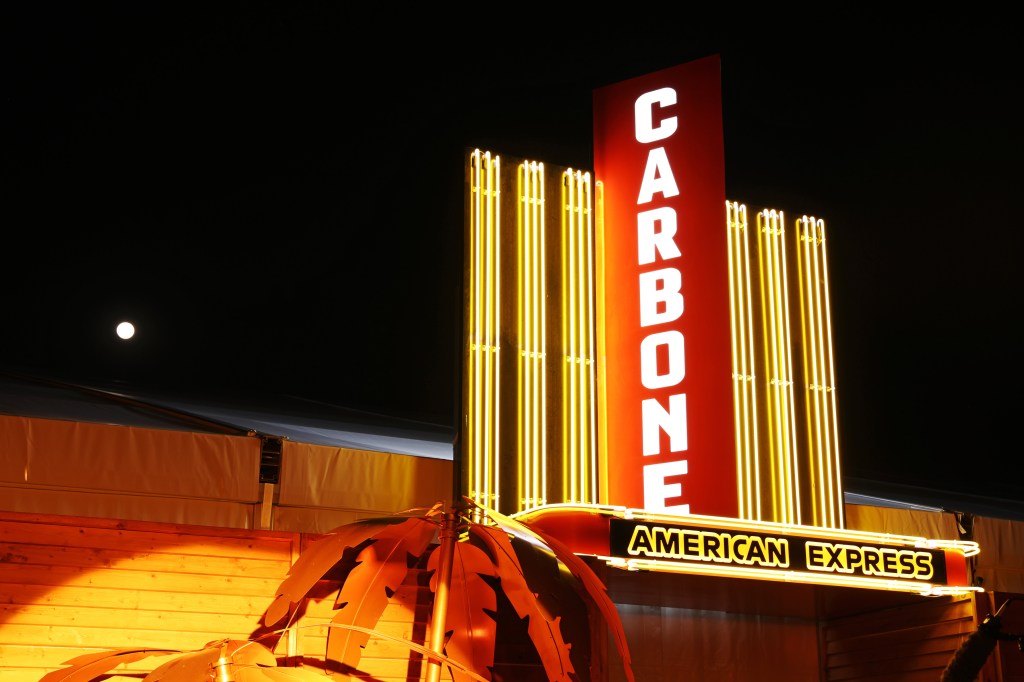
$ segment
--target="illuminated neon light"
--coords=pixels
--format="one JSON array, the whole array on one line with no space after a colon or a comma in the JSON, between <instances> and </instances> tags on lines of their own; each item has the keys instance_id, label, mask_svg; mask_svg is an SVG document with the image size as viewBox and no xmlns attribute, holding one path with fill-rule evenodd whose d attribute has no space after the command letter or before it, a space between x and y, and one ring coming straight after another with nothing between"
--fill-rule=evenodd
<instances>
[{"instance_id":1,"label":"illuminated neon light","mask_svg":"<svg viewBox=\"0 0 1024 682\"><path fill-rule=\"evenodd\" d=\"M585 501L595 502L599 500L599 486L598 482L599 464L599 441L597 429L598 396L596 367L597 363L597 354L596 327L597 313L595 301L596 285L594 262L596 258L594 231L595 226L592 213L593 197L590 173L583 173L582 178L586 193L579 204L585 215L586 250L585 273L586 313L584 328L587 333L587 350L589 361L587 372L588 399L586 412L589 438L587 460L589 497Z\"/></svg>"},{"instance_id":2,"label":"illuminated neon light","mask_svg":"<svg viewBox=\"0 0 1024 682\"><path fill-rule=\"evenodd\" d=\"M922 537L866 531L812 526L781 522L759 521L691 514L684 516L652 512L642 509L608 505L567 503L545 505L543 509L528 510L510 516L528 523L531 518L552 510L574 511L601 514L609 517L656 523L677 524L684 519L687 525L748 532L758 532L784 534L811 534L821 539L950 550L961 553L967 558L980 554L980 546L974 541L931 539Z\"/></svg>"},{"instance_id":3,"label":"illuminated neon light","mask_svg":"<svg viewBox=\"0 0 1024 682\"><path fill-rule=\"evenodd\" d=\"M829 479L834 485L834 489L829 489L829 498L833 503L836 510L834 517L836 527L843 527L845 523L844 493L842 483L839 449L838 422L832 332L830 305L829 276L824 221L818 222L820 238L820 253L823 312L822 321L824 325L825 342L824 349L827 354L826 380L829 409L825 414L829 417L830 429L826 444L829 449L825 452L826 462L833 468Z\"/></svg>"},{"instance_id":4,"label":"illuminated neon light","mask_svg":"<svg viewBox=\"0 0 1024 682\"><path fill-rule=\"evenodd\" d=\"M823 386L819 360L821 353L818 343L820 336L815 314L817 306L814 267L814 229L799 219L796 224L800 243L797 254L801 314L800 319L804 351L803 356L805 399L804 417L808 434L807 445L810 454L808 458L811 479L815 482L818 490L824 490L827 484L824 469L821 465L821 393ZM816 500L812 508L814 522L818 522L827 516Z\"/></svg>"},{"instance_id":5,"label":"illuminated neon light","mask_svg":"<svg viewBox=\"0 0 1024 682\"><path fill-rule=\"evenodd\" d=\"M529 379L526 350L520 347L517 372L516 413L517 455L517 494L518 510L526 507L525 501L528 497L525 492L530 465L528 458L528 449L525 444L529 414L525 403L526 389ZM525 297L526 286L527 250L526 232L524 228L522 174L521 169L517 174L517 184L518 208L516 218L516 238L517 242L516 261L516 293L521 302ZM526 336L527 322L526 307L521 303L516 306L517 336L521 346Z\"/></svg>"},{"instance_id":6,"label":"illuminated neon light","mask_svg":"<svg viewBox=\"0 0 1024 682\"><path fill-rule=\"evenodd\" d=\"M594 245L590 173L560 168L561 182L548 189L544 163L515 160L516 173L503 179L497 157L477 150L470 157L466 280L468 304L466 322L469 338L464 389L467 496L485 505L497 505L501 495L506 495L504 514L544 505L552 498L585 502L597 501L598 450L595 395L597 386ZM515 361L501 366L499 344L513 344ZM560 365L549 365L549 344L558 348ZM500 190L517 197L504 208L499 200ZM560 314L548 310L547 302L559 295ZM560 220L560 231L547 232L548 220ZM513 245L503 256L501 242ZM501 451L514 453L501 459Z\"/></svg>"},{"instance_id":7,"label":"illuminated neon light","mask_svg":"<svg viewBox=\"0 0 1024 682\"><path fill-rule=\"evenodd\" d=\"M565 501L588 502L596 500L596 442L594 430L595 393L593 324L594 318L593 287L593 241L590 214L590 175L569 169L563 174L562 193L561 273L562 291L562 335L564 348L562 426L563 433L562 494Z\"/></svg>"},{"instance_id":8,"label":"illuminated neon light","mask_svg":"<svg viewBox=\"0 0 1024 682\"><path fill-rule=\"evenodd\" d=\"M780 288L778 292L780 298L784 325L784 351L785 369L788 388L786 397L790 402L785 413L788 418L789 448L788 452L785 485L787 503L791 511L790 521L800 524L803 520L803 512L800 487L798 485L800 474L796 421L797 417L794 398L795 374L793 367L793 336L791 328L789 282L786 235L782 213L780 212L780 230L777 236L776 245L781 257L781 265Z\"/></svg>"},{"instance_id":9,"label":"illuminated neon light","mask_svg":"<svg viewBox=\"0 0 1024 682\"><path fill-rule=\"evenodd\" d=\"M913 593L928 596L965 595L974 592L983 592L983 588L971 586L946 586L920 582L851 576L841 576L800 571L787 571L776 569L753 569L736 566L725 566L698 564L677 564L669 561L640 559L625 559L617 557L596 557L605 561L610 566L632 571L647 570L685 574L708 575L739 578L749 578L768 581L853 587Z\"/></svg>"},{"instance_id":10,"label":"illuminated neon light","mask_svg":"<svg viewBox=\"0 0 1024 682\"><path fill-rule=\"evenodd\" d=\"M574 247L574 221L572 213L573 198L572 175L566 172L562 180L561 245L561 319L563 346L562 392L564 407L562 413L562 495L564 501L577 501L575 488L577 472L576 449L578 445L577 441L575 409L578 400L575 365L578 355L576 332L574 321L574 289L572 275L576 261Z\"/></svg>"},{"instance_id":11,"label":"illuminated neon light","mask_svg":"<svg viewBox=\"0 0 1024 682\"><path fill-rule=\"evenodd\" d=\"M742 534L725 534L713 531L698 531L659 526L636 525L626 552L635 558L641 555L696 561L706 561L786 567L790 565L789 549L783 538L767 538Z\"/></svg>"},{"instance_id":12,"label":"illuminated neon light","mask_svg":"<svg viewBox=\"0 0 1024 682\"><path fill-rule=\"evenodd\" d=\"M519 409L519 498L522 509L545 504L547 491L546 444L547 436L545 403L546 395L546 278L544 188L544 163L525 162L519 165L517 180L520 208L517 213L519 253L518 262L518 309L520 350Z\"/></svg>"},{"instance_id":13,"label":"illuminated neon light","mask_svg":"<svg viewBox=\"0 0 1024 682\"><path fill-rule=\"evenodd\" d=\"M769 346L766 352L769 365L769 401L771 441L774 446L772 463L773 485L775 496L775 518L787 522L801 523L799 497L794 493L799 472L796 462L796 413L793 392L794 381L793 366L793 339L790 327L790 299L787 282L788 276L785 254L785 216L781 211L765 210L758 214L760 230L764 238L760 252L762 263L762 275L765 279L769 303L766 307L765 323L767 327L766 335Z\"/></svg>"},{"instance_id":14,"label":"illuminated neon light","mask_svg":"<svg viewBox=\"0 0 1024 682\"><path fill-rule=\"evenodd\" d=\"M815 504L815 522L826 525L843 526L842 490L840 481L834 375L828 289L827 262L825 248L824 220L804 216L796 222L800 243L799 254L801 318L804 342L805 384L807 391L805 416L808 426L809 463L816 472L815 478L821 494L819 503Z\"/></svg>"},{"instance_id":15,"label":"illuminated neon light","mask_svg":"<svg viewBox=\"0 0 1024 682\"><path fill-rule=\"evenodd\" d=\"M758 420L756 388L755 339L751 285L747 209L745 205L727 201L727 224L729 231L729 260L731 331L734 401L734 427L736 431L737 457L737 481L740 518L762 519L761 480L761 467L759 457Z\"/></svg>"},{"instance_id":16,"label":"illuminated neon light","mask_svg":"<svg viewBox=\"0 0 1024 682\"><path fill-rule=\"evenodd\" d=\"M488 225L487 234L488 242L487 285L491 295L487 297L488 305L488 328L489 336L487 348L489 352L487 367L488 375L486 384L487 402L486 420L489 449L485 454L485 472L489 487L487 499L496 504L499 489L500 453L498 438L499 389L498 353L500 334L497 311L501 295L500 278L498 274L498 264L500 257L500 159L496 158L490 170L489 185L492 189L491 199L488 203Z\"/></svg>"},{"instance_id":17,"label":"illuminated neon light","mask_svg":"<svg viewBox=\"0 0 1024 682\"><path fill-rule=\"evenodd\" d=\"M757 235L749 235L745 205L727 201L734 410L740 518L805 523L817 526L841 527L845 524L840 471L826 253L824 246L824 221L805 216L796 221L795 240L786 237L784 212L766 209L757 213ZM751 278L748 255L752 238L757 238L758 259L757 278ZM797 276L791 297L788 258L795 258ZM800 344L794 342L792 325L799 324ZM800 374L794 373L794 354L799 350ZM750 288L756 285L757 293L751 297ZM798 306L798 319L792 317Z\"/></svg>"},{"instance_id":18,"label":"illuminated neon light","mask_svg":"<svg viewBox=\"0 0 1024 682\"><path fill-rule=\"evenodd\" d=\"M499 486L499 427L500 367L499 350L500 328L499 302L501 293L498 268L500 260L500 158L476 149L471 156L470 263L469 367L470 407L467 428L471 447L467 464L471 498L481 504L496 505Z\"/></svg>"},{"instance_id":19,"label":"illuminated neon light","mask_svg":"<svg viewBox=\"0 0 1024 682\"><path fill-rule=\"evenodd\" d=\"M773 210L763 210L758 215L758 246L761 283L762 318L766 379L770 476L773 504L773 518L780 521L800 523L801 519L798 501L795 497L793 484L798 474L795 464L795 419L792 394L793 381L785 248L784 213Z\"/></svg>"},{"instance_id":20,"label":"illuminated neon light","mask_svg":"<svg viewBox=\"0 0 1024 682\"><path fill-rule=\"evenodd\" d=\"M561 173L560 200L546 195L544 163L522 162L512 188L500 175L501 158L477 150L471 157L469 292L467 376L467 479L474 501L497 508L502 491L509 496L507 514L542 505L558 493L564 502L591 502L601 498L598 459L605 457L599 438L598 399L597 308L605 304L596 287L594 225L590 174L571 170ZM796 239L787 242L784 213L772 209L758 212L756 232L748 222L747 206L726 201L734 428L738 516L743 519L843 527L843 515L826 258L823 221L806 216L797 221ZM503 335L515 341L517 362L502 370L500 344ZM548 331L558 336L561 367L547 367ZM547 314L548 278L560 291L561 316ZM514 212L501 209L501 189L518 194ZM798 285L790 297L788 263L795 257ZM516 242L516 257L502 260L501 242ZM545 236L547 217L561 220L561 232ZM558 249L558 267L549 267L548 250ZM516 235L503 233L502 221L515 225ZM557 374L561 384L549 390L547 379ZM515 392L501 389L502 378L516 385ZM549 489L548 477L557 478L562 490ZM561 456L546 456L560 442ZM502 463L502 450L516 455ZM502 291L506 277L516 284ZM508 479L507 490L500 484L503 473ZM799 344L792 336L799 324ZM751 249L758 249L756 265Z\"/></svg>"},{"instance_id":21,"label":"illuminated neon light","mask_svg":"<svg viewBox=\"0 0 1024 682\"><path fill-rule=\"evenodd\" d=\"M470 335L470 373L472 413L469 424L471 448L470 475L471 487L470 494L476 502L481 500L483 485L480 473L484 457L481 426L482 412L482 394L480 360L482 341L480 337L482 324L480 296L483 291L481 268L481 220L484 189L481 185L481 156L478 149L472 157L472 205L470 235L472 260L470 267L470 276L472 280L470 310L471 327L468 331Z\"/></svg>"},{"instance_id":22,"label":"illuminated neon light","mask_svg":"<svg viewBox=\"0 0 1024 682\"><path fill-rule=\"evenodd\" d=\"M962 585L945 585L927 581L933 576L933 556L925 556L925 550L940 550L965 560L980 553L978 542L947 540L793 524L696 515L681 516L655 513L624 507L588 504L554 504L512 515L525 524L546 518L559 522L558 512L579 512L590 518L596 516L631 521L646 525L634 527L633 537L638 538L636 556L628 557L586 552L613 567L629 570L645 570L851 587L908 592L931 596L964 594L985 591L981 587ZM802 543L810 559L807 570L793 569L785 542ZM948 562L943 570L949 576ZM869 574L854 574L858 569ZM755 538L754 533L769 537ZM675 561L659 556L685 560ZM665 524L660 532L657 524Z\"/></svg>"},{"instance_id":23,"label":"illuminated neon light","mask_svg":"<svg viewBox=\"0 0 1024 682\"><path fill-rule=\"evenodd\" d=\"M578 329L575 318L576 294L573 277L578 257L575 247L575 221L572 212L574 200L571 174L567 173L563 175L562 193L562 240L561 244L562 262L562 328L565 365L563 369L563 397L564 405L562 422L563 436L562 470L563 478L563 500L568 501L578 501L576 486L579 474L576 454L579 446L578 440L576 410L579 401L576 363L580 357L577 337Z\"/></svg>"},{"instance_id":24,"label":"illuminated neon light","mask_svg":"<svg viewBox=\"0 0 1024 682\"><path fill-rule=\"evenodd\" d=\"M599 355L603 357L606 353L607 325L608 314L607 312L606 267L604 259L595 259L595 285L593 289L595 298L596 318L596 330L595 339ZM609 471L607 420L599 420L595 418L594 423L597 436L597 456L598 468L594 473L598 495L595 500L607 500L609 496L609 485L608 476L597 478L597 471ZM594 188L595 194L594 204L596 235L596 251L600 252L605 250L604 183L595 180ZM606 363L601 363L596 369L598 379L594 401L598 406L597 414L606 414L608 410L607 382Z\"/></svg>"}]
</instances>

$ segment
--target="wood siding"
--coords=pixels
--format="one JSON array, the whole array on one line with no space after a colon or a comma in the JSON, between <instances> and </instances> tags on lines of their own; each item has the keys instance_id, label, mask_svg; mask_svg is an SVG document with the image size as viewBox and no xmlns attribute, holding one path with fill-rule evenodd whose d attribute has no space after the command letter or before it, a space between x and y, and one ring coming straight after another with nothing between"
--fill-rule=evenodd
<instances>
[{"instance_id":1,"label":"wood siding","mask_svg":"<svg viewBox=\"0 0 1024 682\"><path fill-rule=\"evenodd\" d=\"M268 531L251 531L158 523L0 512L0 679L4 682L34 682L79 655L129 647L194 651L216 640L257 638L274 651L280 665L297 664L323 668L327 624L332 614L338 584L324 583L323 599L308 600L291 638L263 626L262 617L301 550L322 536ZM432 597L423 569L413 569L378 625L379 632L424 644ZM370 638L361 668L373 669L373 680L418 680L424 667L420 658L403 645L383 638ZM118 668L111 680L136 680L169 658L152 656Z\"/></svg>"},{"instance_id":2,"label":"wood siding","mask_svg":"<svg viewBox=\"0 0 1024 682\"><path fill-rule=\"evenodd\" d=\"M823 622L821 633L824 655L822 680L829 682L936 682L960 645L976 628L974 603L971 597L940 597L883 611L876 611Z\"/></svg>"}]
</instances>

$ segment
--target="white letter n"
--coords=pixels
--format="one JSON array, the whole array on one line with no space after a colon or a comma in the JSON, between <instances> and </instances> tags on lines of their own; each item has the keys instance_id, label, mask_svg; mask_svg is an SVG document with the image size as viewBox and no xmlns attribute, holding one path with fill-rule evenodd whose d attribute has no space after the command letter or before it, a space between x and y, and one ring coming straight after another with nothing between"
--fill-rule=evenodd
<instances>
[{"instance_id":1,"label":"white letter n","mask_svg":"<svg viewBox=\"0 0 1024 682\"><path fill-rule=\"evenodd\" d=\"M686 399L686 394L677 394L669 396L669 408L667 412L655 398L646 399L642 403L643 456L660 454L660 435L662 430L668 434L670 439L670 452L676 452L688 450Z\"/></svg>"}]
</instances>

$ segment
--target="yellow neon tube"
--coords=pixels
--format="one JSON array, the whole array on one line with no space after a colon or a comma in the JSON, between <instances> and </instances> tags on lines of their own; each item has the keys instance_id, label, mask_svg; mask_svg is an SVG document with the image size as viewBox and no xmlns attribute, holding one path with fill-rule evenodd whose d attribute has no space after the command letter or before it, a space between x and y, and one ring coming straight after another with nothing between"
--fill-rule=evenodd
<instances>
[{"instance_id":1,"label":"yellow neon tube","mask_svg":"<svg viewBox=\"0 0 1024 682\"><path fill-rule=\"evenodd\" d=\"M593 194L590 174L586 172L583 176L585 191L585 199L582 205L585 212L585 225L587 240L587 248L585 289L587 298L587 313L588 355L587 377L588 383L588 431L589 435L588 450L590 494L586 501L594 502L598 501L598 455L597 414L596 364L597 360L596 343L596 329L597 321L595 303L596 294L594 228L592 208L593 202Z\"/></svg>"},{"instance_id":2,"label":"yellow neon tube","mask_svg":"<svg viewBox=\"0 0 1024 682\"><path fill-rule=\"evenodd\" d=\"M732 566L718 566L698 564L681 564L653 559L625 559L617 557L598 557L613 567L634 571L639 570L652 570L683 574L710 575L775 581L863 588L913 593L925 596L936 596L965 594L973 592L984 592L983 588L971 586L945 586L928 583L865 577L828 575L805 571L790 571L775 569L754 569Z\"/></svg>"},{"instance_id":3,"label":"yellow neon tube","mask_svg":"<svg viewBox=\"0 0 1024 682\"><path fill-rule=\"evenodd\" d=\"M526 284L527 280L525 272L528 261L526 255L528 244L526 227L528 219L524 198L526 190L525 168L521 165L517 177L517 193L519 200L519 209L517 213L517 315L518 337L521 349L517 373L518 379L517 402L517 474L518 508L524 508L528 499L527 484L530 463L527 456L527 441L525 437L529 416L524 402L530 380L527 364L529 356L526 307L525 302L527 294Z\"/></svg>"},{"instance_id":4,"label":"yellow neon tube","mask_svg":"<svg viewBox=\"0 0 1024 682\"><path fill-rule=\"evenodd\" d=\"M750 260L750 228L746 206L742 205L739 214L742 231L741 249L743 266L741 289L743 294L744 306L740 312L745 314L743 347L746 358L744 369L744 378L747 383L744 392L749 412L744 421L745 436L748 444L748 456L753 465L754 514L752 518L761 519L763 509L759 434L760 424L757 403L757 384L756 349L754 318L754 301L751 290L752 282ZM751 486L751 480L746 485Z\"/></svg>"},{"instance_id":5,"label":"yellow neon tube","mask_svg":"<svg viewBox=\"0 0 1024 682\"><path fill-rule=\"evenodd\" d=\"M821 259L823 290L825 335L827 340L828 358L827 376L829 391L830 421L831 425L829 442L833 449L828 460L833 468L833 477L835 481L835 489L832 495L832 499L836 500L837 510L837 524L840 528L845 525L844 512L844 507L841 503L843 496L842 480L840 466L837 411L832 332L830 305L829 280L826 241L824 231L824 221L821 221Z\"/></svg>"},{"instance_id":6,"label":"yellow neon tube","mask_svg":"<svg viewBox=\"0 0 1024 682\"><path fill-rule=\"evenodd\" d=\"M797 484L800 476L800 472L797 445L796 411L794 400L794 376L792 352L792 333L789 303L790 299L788 286L789 278L787 252L785 241L785 222L781 211L779 217L779 228L778 245L781 262L780 296L782 305L782 316L784 333L783 346L785 359L787 408L788 425L787 478L787 498L791 512L790 520L798 524L803 522L800 488Z\"/></svg>"},{"instance_id":7,"label":"yellow neon tube","mask_svg":"<svg viewBox=\"0 0 1024 682\"><path fill-rule=\"evenodd\" d=\"M482 204L481 170L480 165L482 161L480 151L476 150L473 157L474 163L473 173L475 194L473 203L471 236L473 241L472 246L472 297L471 361L471 387L472 416L471 421L472 441L471 471L472 489L471 493L474 499L482 502L481 497L483 485L480 475L482 464L482 448L480 424L482 416L482 388L480 378L480 351L482 344L480 337L481 324L479 299L482 293L480 240Z\"/></svg>"},{"instance_id":8,"label":"yellow neon tube","mask_svg":"<svg viewBox=\"0 0 1024 682\"><path fill-rule=\"evenodd\" d=\"M575 248L573 211L575 207L574 185L571 171L567 171L562 178L561 217L561 320L563 352L562 391L562 455L561 462L563 499L576 502L576 417L574 410L577 398L576 391L575 361L577 357L575 316L573 277L576 253Z\"/></svg>"},{"instance_id":9,"label":"yellow neon tube","mask_svg":"<svg viewBox=\"0 0 1024 682\"><path fill-rule=\"evenodd\" d=\"M498 342L500 335L499 303L500 299L500 278L497 268L500 261L500 241L497 237L500 226L500 158L476 149L470 157L472 200L470 215L470 315L468 424L470 451L467 464L471 498L487 505L496 504L497 485L498 431L497 414L500 378L500 366Z\"/></svg>"},{"instance_id":10,"label":"yellow neon tube","mask_svg":"<svg viewBox=\"0 0 1024 682\"><path fill-rule=\"evenodd\" d=\"M492 192L489 204L491 216L489 235L493 245L491 262L492 284L491 312L493 321L490 347L492 359L489 364L493 378L488 416L490 437L490 449L487 457L489 489L488 501L490 505L496 507L499 501L500 481L500 465L501 453L499 445L500 425L500 347L500 320L501 278L499 268L500 262L501 228L500 158L495 157L491 182Z\"/></svg>"},{"instance_id":11,"label":"yellow neon tube","mask_svg":"<svg viewBox=\"0 0 1024 682\"><path fill-rule=\"evenodd\" d=\"M546 449L547 421L547 411L544 407L547 394L546 381L546 339L547 335L546 314L546 255L544 246L546 237L546 220L544 208L545 186L544 163L536 163L537 182L535 186L536 202L536 212L539 218L538 222L537 253L535 266L539 279L538 286L535 293L538 304L535 311L539 333L538 354L538 369L539 375L538 390L535 400L534 407L539 417L536 438L537 446L536 451L537 469L540 474L534 503L540 505L546 503L547 487Z\"/></svg>"}]
</instances>

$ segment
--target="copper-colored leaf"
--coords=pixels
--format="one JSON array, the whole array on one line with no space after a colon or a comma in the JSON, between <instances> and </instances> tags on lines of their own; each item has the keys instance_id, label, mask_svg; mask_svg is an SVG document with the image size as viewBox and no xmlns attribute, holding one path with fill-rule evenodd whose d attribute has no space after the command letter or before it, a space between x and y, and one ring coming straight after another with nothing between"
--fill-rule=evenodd
<instances>
[{"instance_id":1,"label":"copper-colored leaf","mask_svg":"<svg viewBox=\"0 0 1024 682\"><path fill-rule=\"evenodd\" d=\"M496 576L496 569L490 557L481 549L467 542L458 542L455 547L445 629L452 633L444 648L444 654L481 675L489 675L489 669L494 663L496 624L491 614L497 609L497 599L493 588L480 576ZM435 551L429 558L428 569L434 571L430 581L430 589L437 594L437 569L441 552ZM472 679L459 669L449 666L453 682L461 682Z\"/></svg>"},{"instance_id":2,"label":"copper-colored leaf","mask_svg":"<svg viewBox=\"0 0 1024 682\"><path fill-rule=\"evenodd\" d=\"M375 627L391 596L408 574L408 556L419 558L426 550L437 530L435 522L422 518L409 518L396 525L390 526L372 535L373 542L361 551L357 558L358 564L348 575L337 597L340 610L332 619L332 623L370 628ZM359 631L344 628L329 630L327 640L327 659L356 668L369 636Z\"/></svg>"},{"instance_id":3,"label":"copper-colored leaf","mask_svg":"<svg viewBox=\"0 0 1024 682\"><path fill-rule=\"evenodd\" d=\"M359 545L378 531L390 525L403 522L403 519L391 518L358 521L337 528L314 543L302 553L289 571L288 577L279 586L276 599L267 609L264 618L265 625L271 626L279 622L288 612L291 605L300 602L324 575L342 559L345 550Z\"/></svg>"},{"instance_id":4,"label":"copper-colored leaf","mask_svg":"<svg viewBox=\"0 0 1024 682\"><path fill-rule=\"evenodd\" d=\"M474 524L468 530L490 547L494 556L502 589L520 618L528 618L528 632L535 646L550 680L568 682L574 670L570 658L569 645L563 640L559 625L559 618L550 619L541 606L536 594L530 589L514 549L505 530Z\"/></svg>"},{"instance_id":5,"label":"copper-colored leaf","mask_svg":"<svg viewBox=\"0 0 1024 682\"><path fill-rule=\"evenodd\" d=\"M232 640L226 639L208 643L202 650L188 652L180 650L150 649L131 649L82 655L67 661L73 667L51 672L41 678L39 682L87 682L102 677L119 664L129 663L151 656L180 655L162 664L147 675L144 679L151 682L158 680L185 680L206 679L216 662L224 656L234 665L251 666L276 666L277 662L274 654L261 644L244 640Z\"/></svg>"},{"instance_id":6,"label":"copper-colored leaf","mask_svg":"<svg viewBox=\"0 0 1024 682\"><path fill-rule=\"evenodd\" d=\"M427 659L440 660L442 664L458 670L472 682L489 682L489 677L484 677L467 668L459 661L433 651L427 647L407 639L386 633L350 625L333 625L329 626L338 629L345 629L364 630L366 634L373 635L381 639L399 644L411 651L417 652ZM355 673L352 674L360 680L365 679L365 673L359 673L357 677ZM331 671L324 674L333 674Z\"/></svg>"},{"instance_id":7,"label":"copper-colored leaf","mask_svg":"<svg viewBox=\"0 0 1024 682\"><path fill-rule=\"evenodd\" d=\"M213 642L206 646L213 646L219 644L222 648L222 655L229 657L232 663L237 666L241 665L250 666L254 665L259 666L273 667L277 665L277 660L272 651L262 644L249 640L228 640L220 642Z\"/></svg>"},{"instance_id":8,"label":"copper-colored leaf","mask_svg":"<svg viewBox=\"0 0 1024 682\"><path fill-rule=\"evenodd\" d=\"M631 660L624 628L614 603L607 594L606 587L588 565L560 541L553 537L535 530L524 524L493 510L481 508L488 518L509 534L549 547L555 555L583 585L589 595L601 612L607 625L611 630L623 662L624 672L628 681L633 682L634 676L631 667Z\"/></svg>"},{"instance_id":9,"label":"copper-colored leaf","mask_svg":"<svg viewBox=\"0 0 1024 682\"><path fill-rule=\"evenodd\" d=\"M352 679L347 675L336 675L329 678L322 672L316 672L307 668L285 667L244 667L233 670L235 682L324 682L329 679L335 682Z\"/></svg>"},{"instance_id":10,"label":"copper-colored leaf","mask_svg":"<svg viewBox=\"0 0 1024 682\"><path fill-rule=\"evenodd\" d=\"M87 682L103 675L119 665L129 663L152 656L161 656L174 653L181 653L181 650L149 649L131 648L108 652L102 652L82 655L63 662L70 667L53 671L40 678L39 682Z\"/></svg>"},{"instance_id":11,"label":"copper-colored leaf","mask_svg":"<svg viewBox=\"0 0 1024 682\"><path fill-rule=\"evenodd\" d=\"M390 517L367 519L344 525L336 528L306 549L289 571L288 576L279 587L276 599L267 610L264 616L264 622L268 627L278 623L288 612L291 605L296 604L306 597L311 589L343 558L345 550L357 546L380 530L392 525L403 523L406 517L429 519L438 515L441 504L437 503L431 508L405 510Z\"/></svg>"},{"instance_id":12,"label":"copper-colored leaf","mask_svg":"<svg viewBox=\"0 0 1024 682\"><path fill-rule=\"evenodd\" d=\"M215 670L219 665L227 665L231 671L241 668L273 667L278 664L273 653L261 644L246 640L225 639L209 642L201 650L185 653L167 662L155 669L144 678L144 682L191 682L216 677Z\"/></svg>"},{"instance_id":13,"label":"copper-colored leaf","mask_svg":"<svg viewBox=\"0 0 1024 682\"><path fill-rule=\"evenodd\" d=\"M193 682L207 679L214 665L220 657L220 648L215 646L201 650L186 653L167 662L155 669L144 678L144 682L157 682L163 680L167 682Z\"/></svg>"}]
</instances>

